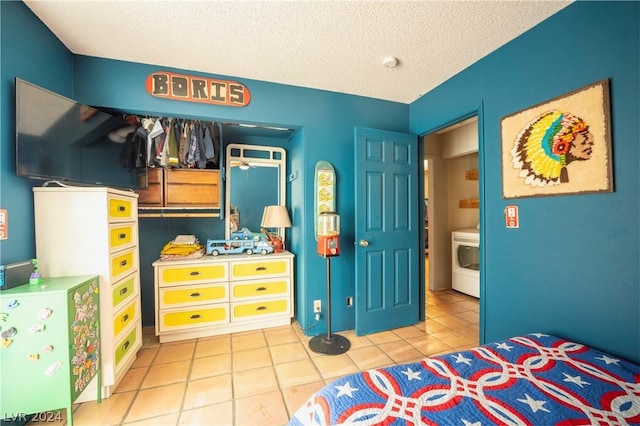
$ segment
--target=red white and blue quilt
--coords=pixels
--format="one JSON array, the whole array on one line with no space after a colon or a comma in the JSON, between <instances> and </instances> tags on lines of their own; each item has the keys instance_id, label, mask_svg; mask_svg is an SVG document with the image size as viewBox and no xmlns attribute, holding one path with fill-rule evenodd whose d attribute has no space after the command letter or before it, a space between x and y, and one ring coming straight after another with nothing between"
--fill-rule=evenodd
<instances>
[{"instance_id":1,"label":"red white and blue quilt","mask_svg":"<svg viewBox=\"0 0 640 426\"><path fill-rule=\"evenodd\" d=\"M336 425L340 424L383 425L458 425L466 426L501 425L640 425L640 366L584 345L541 333L536 333L484 345L470 350L425 358L419 362L369 370L337 379L312 395L290 420L289 425Z\"/></svg>"}]
</instances>

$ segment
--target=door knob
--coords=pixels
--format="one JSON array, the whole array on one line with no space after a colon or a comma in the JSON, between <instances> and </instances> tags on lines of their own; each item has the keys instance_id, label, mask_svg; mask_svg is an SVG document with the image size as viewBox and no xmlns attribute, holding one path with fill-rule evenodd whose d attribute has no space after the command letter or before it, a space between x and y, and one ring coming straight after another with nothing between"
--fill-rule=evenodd
<instances>
[{"instance_id":1,"label":"door knob","mask_svg":"<svg viewBox=\"0 0 640 426\"><path fill-rule=\"evenodd\" d=\"M362 247L367 247L369 244L367 240L363 239L362 238L359 242L359 245Z\"/></svg>"}]
</instances>

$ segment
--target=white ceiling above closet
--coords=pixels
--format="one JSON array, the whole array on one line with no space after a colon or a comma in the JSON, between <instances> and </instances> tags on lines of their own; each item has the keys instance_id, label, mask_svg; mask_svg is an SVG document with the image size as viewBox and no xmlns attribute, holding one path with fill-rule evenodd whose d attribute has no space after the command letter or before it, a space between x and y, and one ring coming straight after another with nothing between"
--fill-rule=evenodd
<instances>
[{"instance_id":1,"label":"white ceiling above closet","mask_svg":"<svg viewBox=\"0 0 640 426\"><path fill-rule=\"evenodd\" d=\"M227 76L273 82L409 103L467 67L568 5L572 1L469 1L236 1L110 1L24 0L26 4L74 54L145 63ZM383 61L391 55L399 60L396 67L383 66Z\"/></svg>"}]
</instances>

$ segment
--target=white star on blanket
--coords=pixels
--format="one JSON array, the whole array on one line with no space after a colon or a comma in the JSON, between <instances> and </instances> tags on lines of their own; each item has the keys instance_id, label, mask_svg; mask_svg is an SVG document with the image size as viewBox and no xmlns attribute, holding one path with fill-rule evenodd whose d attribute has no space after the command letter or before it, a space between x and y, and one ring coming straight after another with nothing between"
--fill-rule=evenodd
<instances>
[{"instance_id":1,"label":"white star on blanket","mask_svg":"<svg viewBox=\"0 0 640 426\"><path fill-rule=\"evenodd\" d=\"M583 379L579 376L571 376L566 373L562 373L565 377L565 379L563 379L563 381L576 384L582 388L583 388L583 385L590 385L590 383L582 380Z\"/></svg>"},{"instance_id":2,"label":"white star on blanket","mask_svg":"<svg viewBox=\"0 0 640 426\"><path fill-rule=\"evenodd\" d=\"M538 338L545 337L549 336L547 334L539 333L531 333L530 335L536 336Z\"/></svg>"},{"instance_id":3,"label":"white star on blanket","mask_svg":"<svg viewBox=\"0 0 640 426\"><path fill-rule=\"evenodd\" d=\"M539 410L546 411L544 412L550 413L550 411L545 408L544 407L545 401L536 400L532 398L532 397L525 393L526 399L517 399L517 400L526 404L529 405L533 412L535 413Z\"/></svg>"},{"instance_id":4,"label":"white star on blanket","mask_svg":"<svg viewBox=\"0 0 640 426\"><path fill-rule=\"evenodd\" d=\"M464 354L460 353L456 355L453 355L454 358L456 363L463 363L470 366L472 360L468 358L465 357Z\"/></svg>"},{"instance_id":5,"label":"white star on blanket","mask_svg":"<svg viewBox=\"0 0 640 426\"><path fill-rule=\"evenodd\" d=\"M420 373L419 371L414 372L409 366L406 371L402 371L401 373L406 375L409 381L413 380L414 379L421 380Z\"/></svg>"},{"instance_id":6,"label":"white star on blanket","mask_svg":"<svg viewBox=\"0 0 640 426\"><path fill-rule=\"evenodd\" d=\"M337 395L337 397L339 397L343 395L347 395L352 398L353 398L353 392L360 390L357 388L352 388L349 382L348 381L343 385L338 385L334 387L339 391Z\"/></svg>"},{"instance_id":7,"label":"white star on blanket","mask_svg":"<svg viewBox=\"0 0 640 426\"><path fill-rule=\"evenodd\" d=\"M603 361L608 365L610 364L614 364L618 365L618 364L620 360L618 359L609 357L605 355L604 355L600 357L595 357L595 359L598 359Z\"/></svg>"},{"instance_id":8,"label":"white star on blanket","mask_svg":"<svg viewBox=\"0 0 640 426\"><path fill-rule=\"evenodd\" d=\"M504 342L496 345L497 348L507 350L505 351L509 351L514 348L512 347L514 346L509 346L506 342Z\"/></svg>"}]
</instances>

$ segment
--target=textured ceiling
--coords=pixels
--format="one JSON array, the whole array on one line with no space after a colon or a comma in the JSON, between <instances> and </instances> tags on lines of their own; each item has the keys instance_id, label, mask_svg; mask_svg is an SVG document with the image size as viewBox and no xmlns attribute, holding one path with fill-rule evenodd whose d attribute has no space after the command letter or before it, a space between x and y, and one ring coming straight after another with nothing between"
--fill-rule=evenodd
<instances>
[{"instance_id":1,"label":"textured ceiling","mask_svg":"<svg viewBox=\"0 0 640 426\"><path fill-rule=\"evenodd\" d=\"M74 54L144 63L193 71L293 85L409 103L488 54L568 5L571 1L238 1L44 1L24 0L26 4ZM386 56L396 56L399 62L396 68L386 68L381 64Z\"/></svg>"}]
</instances>

